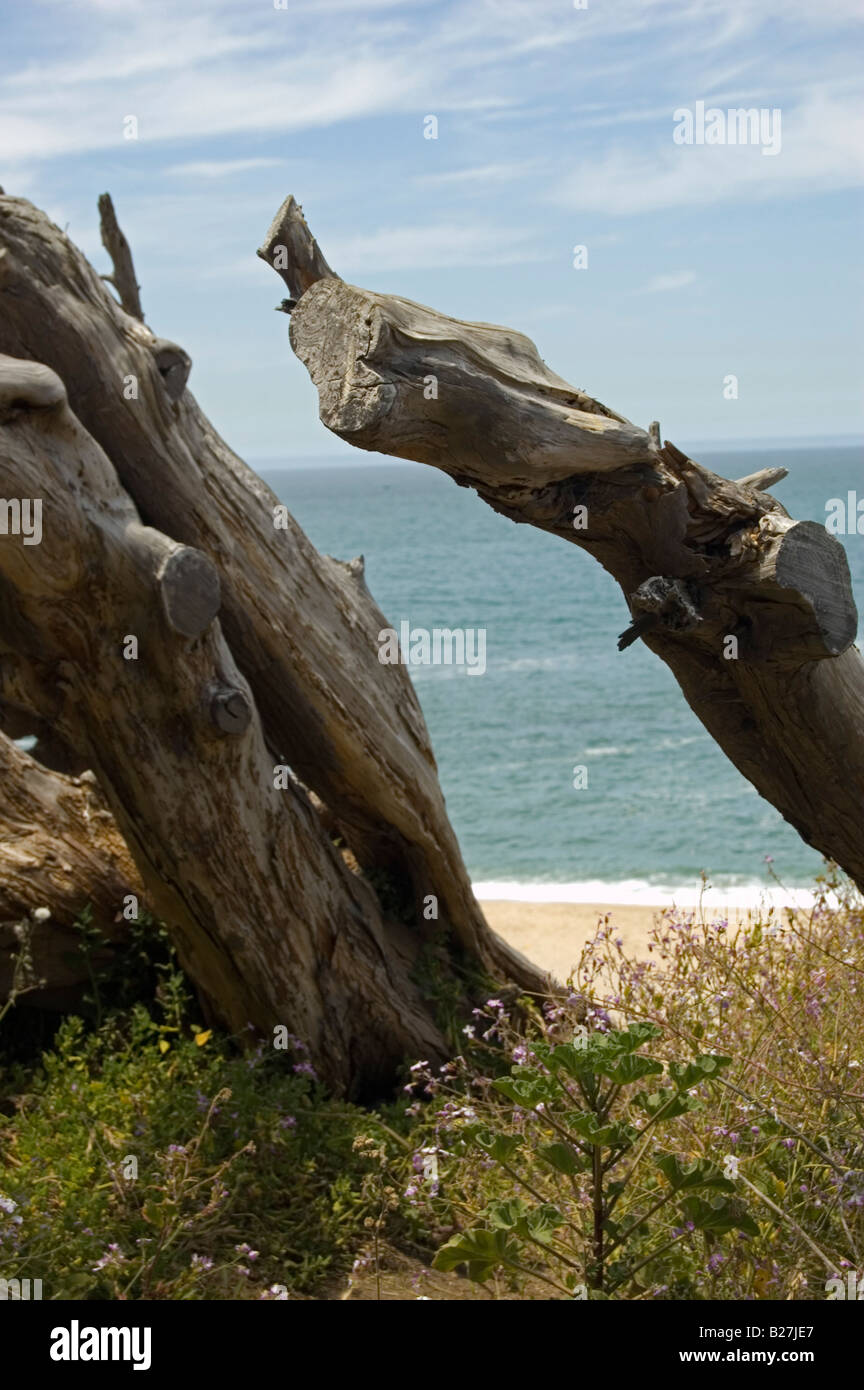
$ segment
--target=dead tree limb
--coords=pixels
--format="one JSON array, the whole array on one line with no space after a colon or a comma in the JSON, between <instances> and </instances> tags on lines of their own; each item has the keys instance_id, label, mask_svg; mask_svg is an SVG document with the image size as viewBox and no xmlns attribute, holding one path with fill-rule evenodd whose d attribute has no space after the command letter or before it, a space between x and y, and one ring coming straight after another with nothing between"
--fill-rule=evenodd
<instances>
[{"instance_id":1,"label":"dead tree limb","mask_svg":"<svg viewBox=\"0 0 864 1390\"><path fill-rule=\"evenodd\" d=\"M140 299L140 289L135 272L131 250L118 222L110 194L106 193L99 196L100 229L102 242L112 261L113 273L102 277L115 287L124 311L143 322L144 317Z\"/></svg>"},{"instance_id":2,"label":"dead tree limb","mask_svg":"<svg viewBox=\"0 0 864 1390\"><path fill-rule=\"evenodd\" d=\"M652 431L644 431L550 372L527 337L502 327L458 321L406 300L349 286L330 271L308 285L291 314L291 342L318 389L321 421L354 446L435 465L513 521L532 524L589 550L621 584L633 622L621 645L638 636L669 665L695 713L738 768L810 844L838 863L864 888L864 664L856 647L857 617L844 548L816 522L796 523L765 489L778 479L776 469L733 482L713 474Z\"/></svg>"}]
</instances>

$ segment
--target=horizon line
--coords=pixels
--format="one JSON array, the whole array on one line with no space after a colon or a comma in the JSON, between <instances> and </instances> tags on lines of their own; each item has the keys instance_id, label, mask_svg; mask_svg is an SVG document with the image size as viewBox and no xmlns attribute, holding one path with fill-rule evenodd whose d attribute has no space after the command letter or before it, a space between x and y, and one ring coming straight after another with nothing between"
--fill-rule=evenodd
<instances>
[{"instance_id":1,"label":"horizon line","mask_svg":"<svg viewBox=\"0 0 864 1390\"><path fill-rule=\"evenodd\" d=\"M833 436L766 436L687 441L687 448L700 452L736 452L740 451L773 452L780 450L793 450L804 451L815 448L864 448L864 434L844 434ZM363 468L387 466L398 467L424 468L428 465L386 455L370 454L366 451L353 450L340 454L322 452L294 453L284 456L273 454L249 453L244 456L249 464L269 465L268 471L280 471L319 466L333 467L342 465Z\"/></svg>"}]
</instances>

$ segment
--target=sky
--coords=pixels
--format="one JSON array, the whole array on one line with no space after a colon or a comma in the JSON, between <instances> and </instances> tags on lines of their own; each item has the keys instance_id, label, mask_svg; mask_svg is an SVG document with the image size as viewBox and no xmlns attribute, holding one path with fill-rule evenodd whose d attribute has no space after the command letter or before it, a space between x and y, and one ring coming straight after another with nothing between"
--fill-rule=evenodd
<instances>
[{"instance_id":1,"label":"sky","mask_svg":"<svg viewBox=\"0 0 864 1390\"><path fill-rule=\"evenodd\" d=\"M332 268L354 284L420 301L459 318L505 324L529 333L554 371L644 427L654 418L678 445L861 439L864 110L861 88L863 6L855 0L553 0L37 0L0 0L0 186L42 206L104 273L110 268L98 235L97 196L110 190L135 258L146 321L158 334L181 343L194 359L189 386L231 447L254 463L343 456L352 451L319 424L315 390L289 348L287 316L272 312L285 287L254 253L283 197L295 194ZM774 154L759 143L678 143L683 118L702 101L707 109L763 109L781 138Z\"/></svg>"}]
</instances>

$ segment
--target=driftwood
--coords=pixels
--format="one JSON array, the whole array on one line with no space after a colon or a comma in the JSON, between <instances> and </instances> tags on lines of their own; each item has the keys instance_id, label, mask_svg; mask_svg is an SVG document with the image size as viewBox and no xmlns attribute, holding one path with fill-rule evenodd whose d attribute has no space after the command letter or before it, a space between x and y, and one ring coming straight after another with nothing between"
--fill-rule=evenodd
<instances>
[{"instance_id":1,"label":"driftwood","mask_svg":"<svg viewBox=\"0 0 864 1390\"><path fill-rule=\"evenodd\" d=\"M249 1025L266 1034L279 1022L304 1039L324 1072L347 1082L346 1062L352 1055L367 1078L371 1064L393 1066L396 1038L403 1045L406 1026L433 1051L442 1044L430 1019L412 1016L411 990L399 942L387 942L374 894L362 879L348 872L299 787L290 780L277 790L254 701L214 618L219 604L219 577L208 558L142 525L103 452L70 412L61 379L43 365L0 357L0 489L15 483L26 496L42 495L47 528L40 547L0 546L0 572L8 610L14 606L15 651L4 651L4 671L17 704L33 708L88 758L159 911L172 926L183 962L225 1024L239 1033ZM138 645L135 659L126 659L130 639ZM224 710L232 711L232 728L225 729ZM363 1014L365 1045L355 1024Z\"/></svg>"},{"instance_id":2,"label":"driftwood","mask_svg":"<svg viewBox=\"0 0 864 1390\"><path fill-rule=\"evenodd\" d=\"M821 524L793 521L767 490L784 472L770 469L735 482L717 476L660 438L659 425L644 431L550 372L527 337L504 328L456 320L395 296L373 293L342 282L324 261L293 198L285 201L260 251L298 297L291 313L290 341L318 389L321 419L330 430L356 446L436 466L511 520L536 526L589 550L620 583L633 620L619 645L640 637L672 670L690 706L736 766L810 844L835 861L864 888L864 663L854 643L858 622L844 550Z\"/></svg>"},{"instance_id":3,"label":"driftwood","mask_svg":"<svg viewBox=\"0 0 864 1390\"><path fill-rule=\"evenodd\" d=\"M300 781L320 798L361 865L387 872L418 913L428 895L437 898L440 929L451 931L457 945L493 973L505 975L530 988L542 988L542 976L489 931L473 893L445 808L426 726L406 669L379 663L374 637L387 623L364 583L362 558L346 564L318 553L269 488L223 443L188 391L172 401L157 364L161 341L120 309L80 252L55 225L23 199L0 198L0 350L14 356L35 356L62 376L74 412L112 460L122 484L149 524L208 555L218 570L222 593L220 620L232 652L251 685L274 762L289 764Z\"/></svg>"},{"instance_id":4,"label":"driftwood","mask_svg":"<svg viewBox=\"0 0 864 1390\"><path fill-rule=\"evenodd\" d=\"M361 561L343 563L319 555L269 489L221 442L185 387L188 356L121 309L73 243L25 200L0 197L0 438L0 493L44 500L44 537L38 547L7 536L0 541L0 720L22 732L48 731L97 777L154 904L174 934L181 960L215 1016L237 1030L286 1024L305 1041L322 1077L356 1091L390 1081L405 1057L446 1052L422 967L426 960L449 994L474 999L484 977L542 991L543 975L491 933L476 902L444 806L425 723L405 669L379 663L375 635L387 624L364 584ZM136 660L123 655L130 636L139 644Z\"/></svg>"},{"instance_id":5,"label":"driftwood","mask_svg":"<svg viewBox=\"0 0 864 1390\"><path fill-rule=\"evenodd\" d=\"M125 931L124 909L134 907L127 899L136 897L139 909L145 906L142 881L91 772L72 779L47 769L0 733L0 1005L12 988L15 959L21 954L20 924L33 921L34 913L46 908L51 917L32 928L30 978L20 1002L38 1007L67 1007L75 1001L89 975L74 922L89 907L92 924L108 942L121 939Z\"/></svg>"}]
</instances>

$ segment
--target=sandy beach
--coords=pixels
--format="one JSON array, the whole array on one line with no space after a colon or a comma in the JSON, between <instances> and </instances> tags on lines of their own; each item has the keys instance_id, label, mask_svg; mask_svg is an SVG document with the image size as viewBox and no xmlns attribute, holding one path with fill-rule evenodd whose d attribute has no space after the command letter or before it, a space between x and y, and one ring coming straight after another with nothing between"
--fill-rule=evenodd
<instances>
[{"instance_id":1,"label":"sandy beach","mask_svg":"<svg viewBox=\"0 0 864 1390\"><path fill-rule=\"evenodd\" d=\"M583 944L592 937L607 914L628 955L635 958L646 955L650 930L653 922L664 909L661 904L544 902L481 900L481 904L488 921L495 931L530 959L563 981L577 962ZM732 923L747 915L747 908L729 907L724 910ZM715 916L717 909L705 908L705 915L710 920Z\"/></svg>"},{"instance_id":2,"label":"sandy beach","mask_svg":"<svg viewBox=\"0 0 864 1390\"><path fill-rule=\"evenodd\" d=\"M530 959L563 981L577 962L584 943L591 938L608 912L628 955L638 956L646 954L648 936L653 920L663 909L657 905L495 901L481 901L484 912L493 929Z\"/></svg>"}]
</instances>

